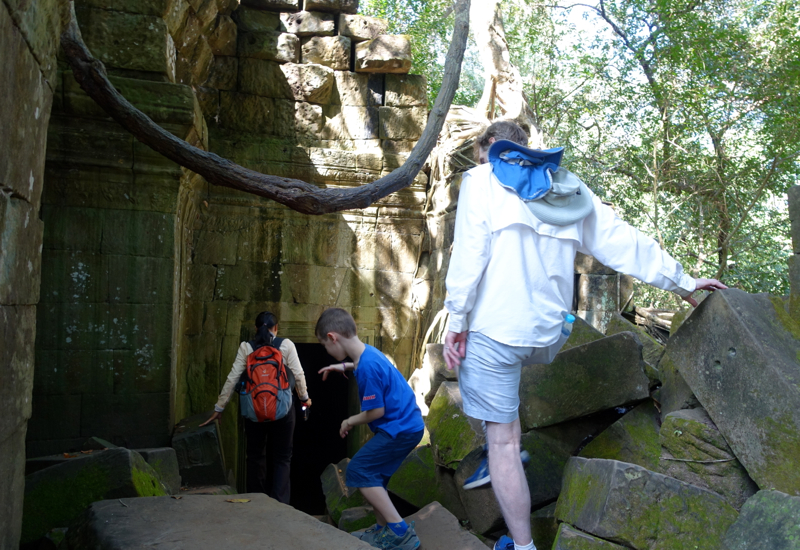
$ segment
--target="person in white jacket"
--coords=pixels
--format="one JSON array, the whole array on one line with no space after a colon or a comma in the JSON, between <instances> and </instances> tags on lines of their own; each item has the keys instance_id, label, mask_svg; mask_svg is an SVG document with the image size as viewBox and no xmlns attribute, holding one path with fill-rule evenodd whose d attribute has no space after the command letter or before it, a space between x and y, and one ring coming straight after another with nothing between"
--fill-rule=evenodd
<instances>
[{"instance_id":1,"label":"person in white jacket","mask_svg":"<svg viewBox=\"0 0 800 550\"><path fill-rule=\"evenodd\" d=\"M591 255L603 264L659 288L677 293L693 305L697 305L691 294L697 290L727 288L714 279L694 279L683 272L682 266L648 237L621 220L572 173L559 166L563 149L528 150L526 133L513 122L501 121L493 123L477 141L480 165L465 173L460 187L452 253L446 279L447 296L445 305L451 316L443 354L449 369L457 368L465 415L485 421L488 456L464 486L472 488L491 481L511 536L503 536L495 546L496 550L533 550L529 524L530 496L520 456L519 383L522 362L535 354L541 363L549 362L562 345L561 326L572 305L576 251Z\"/></svg>"},{"instance_id":2,"label":"person in white jacket","mask_svg":"<svg viewBox=\"0 0 800 550\"><path fill-rule=\"evenodd\" d=\"M282 418L269 422L257 422L244 418L246 442L246 482L247 492L262 492L284 504L290 504L290 468L296 419L294 406L290 406L287 414ZM293 375L295 391L304 406L310 407L312 403L308 395L305 377L294 343L288 339L276 340L278 329L278 321L274 314L267 311L258 314L255 323L257 330L255 338L250 342L241 342L231 370L221 391L212 416L201 425L205 425L220 417L244 371L247 363L247 356L263 345L275 343L280 351L286 364ZM271 449L273 468L272 480L268 482L266 478L267 469L266 450L268 442Z\"/></svg>"}]
</instances>

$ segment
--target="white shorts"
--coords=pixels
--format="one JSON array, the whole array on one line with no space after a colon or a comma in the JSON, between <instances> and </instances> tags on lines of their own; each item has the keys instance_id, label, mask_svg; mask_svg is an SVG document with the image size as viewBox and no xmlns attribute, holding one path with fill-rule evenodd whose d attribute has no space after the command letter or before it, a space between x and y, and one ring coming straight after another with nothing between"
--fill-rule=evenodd
<instances>
[{"instance_id":1,"label":"white shorts","mask_svg":"<svg viewBox=\"0 0 800 550\"><path fill-rule=\"evenodd\" d=\"M476 332L470 332L467 339L466 356L462 361L458 374L464 412L469 416L480 420L501 423L510 423L518 418L520 373L522 362L530 356L536 348L530 347L519 347L503 344Z\"/></svg>"}]
</instances>

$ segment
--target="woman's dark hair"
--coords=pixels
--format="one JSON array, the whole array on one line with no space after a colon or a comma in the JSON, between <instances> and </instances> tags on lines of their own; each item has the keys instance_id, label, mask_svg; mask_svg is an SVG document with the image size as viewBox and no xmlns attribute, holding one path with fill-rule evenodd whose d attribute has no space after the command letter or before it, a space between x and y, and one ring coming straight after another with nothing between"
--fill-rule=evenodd
<instances>
[{"instance_id":1,"label":"woman's dark hair","mask_svg":"<svg viewBox=\"0 0 800 550\"><path fill-rule=\"evenodd\" d=\"M476 161L478 160L480 148L487 149L490 145L490 139L495 137L495 140L508 140L523 146L527 146L528 140L528 135L525 130L513 121L501 120L493 123L477 138L474 144L474 154Z\"/></svg>"},{"instance_id":2,"label":"woman's dark hair","mask_svg":"<svg viewBox=\"0 0 800 550\"><path fill-rule=\"evenodd\" d=\"M253 349L271 344L274 335L269 331L279 323L275 315L268 311L263 311L256 316L255 324L257 331L256 335L252 342Z\"/></svg>"}]
</instances>

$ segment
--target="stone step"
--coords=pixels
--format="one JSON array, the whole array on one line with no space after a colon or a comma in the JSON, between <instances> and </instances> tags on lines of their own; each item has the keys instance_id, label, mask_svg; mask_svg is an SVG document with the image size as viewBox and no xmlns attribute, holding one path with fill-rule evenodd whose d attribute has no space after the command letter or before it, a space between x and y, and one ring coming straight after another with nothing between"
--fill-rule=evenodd
<instances>
[{"instance_id":1,"label":"stone step","mask_svg":"<svg viewBox=\"0 0 800 550\"><path fill-rule=\"evenodd\" d=\"M98 550L129 550L159 546L173 550L217 550L223 548L236 548L240 550L263 550L270 549L293 550L368 550L372 547L352 536L295 509L259 493L232 496L228 495L185 495L180 498L166 497L120 499L102 501L92 504L79 521L67 532L67 550L91 548ZM228 502L241 499L249 502Z\"/></svg>"}]
</instances>

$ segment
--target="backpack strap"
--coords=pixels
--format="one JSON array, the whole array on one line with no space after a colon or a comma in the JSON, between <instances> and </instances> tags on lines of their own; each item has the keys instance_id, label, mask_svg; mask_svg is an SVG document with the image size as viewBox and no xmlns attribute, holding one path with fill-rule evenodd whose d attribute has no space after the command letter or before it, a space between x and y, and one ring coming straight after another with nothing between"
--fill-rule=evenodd
<instances>
[{"instance_id":1,"label":"backpack strap","mask_svg":"<svg viewBox=\"0 0 800 550\"><path fill-rule=\"evenodd\" d=\"M282 342L286 339L278 337L274 337L271 342L271 346L280 349Z\"/></svg>"}]
</instances>

